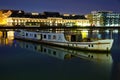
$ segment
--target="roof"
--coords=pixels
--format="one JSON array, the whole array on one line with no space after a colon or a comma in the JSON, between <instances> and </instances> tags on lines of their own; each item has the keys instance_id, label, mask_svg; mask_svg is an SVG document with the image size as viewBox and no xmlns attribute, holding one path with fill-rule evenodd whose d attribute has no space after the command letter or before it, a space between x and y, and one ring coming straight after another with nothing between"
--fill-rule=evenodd
<instances>
[{"instance_id":1,"label":"roof","mask_svg":"<svg viewBox=\"0 0 120 80\"><path fill-rule=\"evenodd\" d=\"M40 13L37 15L32 15L32 13L26 13L22 10L0 10L1 11L4 13L10 11L13 13L9 16L12 17L16 17L29 18L44 18L45 19L49 17L54 17L66 19L86 19L84 15L77 15L71 16L73 15L68 16L60 15L60 13L58 12L43 12L43 14L40 14Z\"/></svg>"}]
</instances>

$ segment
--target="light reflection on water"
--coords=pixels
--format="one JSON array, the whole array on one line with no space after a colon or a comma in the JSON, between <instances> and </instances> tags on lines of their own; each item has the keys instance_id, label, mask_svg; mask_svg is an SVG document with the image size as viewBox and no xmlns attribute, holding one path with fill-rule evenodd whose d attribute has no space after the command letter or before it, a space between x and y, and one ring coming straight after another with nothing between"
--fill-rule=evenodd
<instances>
[{"instance_id":1,"label":"light reflection on water","mask_svg":"<svg viewBox=\"0 0 120 80\"><path fill-rule=\"evenodd\" d=\"M0 44L3 45L12 45L13 44L14 36L14 31L6 31L8 32L4 31L0 31Z\"/></svg>"},{"instance_id":2,"label":"light reflection on water","mask_svg":"<svg viewBox=\"0 0 120 80\"><path fill-rule=\"evenodd\" d=\"M108 38L114 38L114 44L111 52L109 53L96 53L79 51L66 49L58 47L48 45L38 44L27 42L15 40L13 40L13 34L12 36L10 31L7 36L0 35L0 45L5 45L3 46L0 47L0 68L1 80L26 80L32 80L39 79L46 80L50 79L59 80L119 80L120 78L118 75L120 74L119 66L120 64L120 56L119 52L120 48L120 41L119 43L120 38L119 35L120 33L114 32L111 33L110 29L109 32L103 32L96 30L91 31L93 32L90 31L82 33L83 37L82 38L90 37L95 38L103 39ZM10 47L7 45L11 45ZM0 34L2 34L1 31ZM7 37L10 36L12 37ZM7 43L6 41L7 38Z\"/></svg>"}]
</instances>

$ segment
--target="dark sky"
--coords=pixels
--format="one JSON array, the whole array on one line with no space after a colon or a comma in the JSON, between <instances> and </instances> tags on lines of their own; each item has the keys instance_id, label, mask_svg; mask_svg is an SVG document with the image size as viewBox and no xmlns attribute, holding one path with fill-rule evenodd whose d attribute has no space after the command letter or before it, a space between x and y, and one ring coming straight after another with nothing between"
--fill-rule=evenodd
<instances>
[{"instance_id":1,"label":"dark sky","mask_svg":"<svg viewBox=\"0 0 120 80\"><path fill-rule=\"evenodd\" d=\"M63 13L76 14L85 14L89 13L94 10L107 10L111 11L118 12L120 13L120 0L1 0L0 3L0 8L3 9L8 9L23 10L29 12L37 12L41 13L45 11L51 11Z\"/></svg>"}]
</instances>

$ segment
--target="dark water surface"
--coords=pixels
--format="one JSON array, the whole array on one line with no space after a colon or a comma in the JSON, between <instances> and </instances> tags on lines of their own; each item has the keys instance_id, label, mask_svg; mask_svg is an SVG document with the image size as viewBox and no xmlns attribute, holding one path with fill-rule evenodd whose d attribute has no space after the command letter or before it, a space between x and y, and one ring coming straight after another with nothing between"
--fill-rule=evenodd
<instances>
[{"instance_id":1,"label":"dark water surface","mask_svg":"<svg viewBox=\"0 0 120 80\"><path fill-rule=\"evenodd\" d=\"M91 34L90 34L86 32L81 36L85 37L89 37L106 38L111 38L111 36L114 40L114 43L112 49L110 53L99 53L85 52L73 50L66 49L48 45L38 44L23 41L15 40L14 41L14 36L12 32L9 32L7 36L3 35L1 31L0 34L0 80L120 80L120 34L119 32L100 32L96 31Z\"/></svg>"}]
</instances>

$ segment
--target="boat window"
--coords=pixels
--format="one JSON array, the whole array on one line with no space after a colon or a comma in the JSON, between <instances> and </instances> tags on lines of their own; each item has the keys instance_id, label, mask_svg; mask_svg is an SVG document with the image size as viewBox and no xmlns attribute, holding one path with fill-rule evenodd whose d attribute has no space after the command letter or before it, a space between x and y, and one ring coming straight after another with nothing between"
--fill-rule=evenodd
<instances>
[{"instance_id":1,"label":"boat window","mask_svg":"<svg viewBox=\"0 0 120 80\"><path fill-rule=\"evenodd\" d=\"M90 47L94 47L94 45L92 43L91 45L87 45Z\"/></svg>"},{"instance_id":2,"label":"boat window","mask_svg":"<svg viewBox=\"0 0 120 80\"><path fill-rule=\"evenodd\" d=\"M51 35L48 35L48 39L51 39Z\"/></svg>"},{"instance_id":3,"label":"boat window","mask_svg":"<svg viewBox=\"0 0 120 80\"><path fill-rule=\"evenodd\" d=\"M32 34L29 35L32 36Z\"/></svg>"},{"instance_id":4,"label":"boat window","mask_svg":"<svg viewBox=\"0 0 120 80\"><path fill-rule=\"evenodd\" d=\"M56 39L56 35L53 35L53 39Z\"/></svg>"},{"instance_id":5,"label":"boat window","mask_svg":"<svg viewBox=\"0 0 120 80\"><path fill-rule=\"evenodd\" d=\"M89 45L88 45L89 47L91 46Z\"/></svg>"},{"instance_id":6,"label":"boat window","mask_svg":"<svg viewBox=\"0 0 120 80\"><path fill-rule=\"evenodd\" d=\"M93 47L93 44L90 46Z\"/></svg>"},{"instance_id":7,"label":"boat window","mask_svg":"<svg viewBox=\"0 0 120 80\"><path fill-rule=\"evenodd\" d=\"M37 37L36 33L35 35L34 33L34 37Z\"/></svg>"},{"instance_id":8,"label":"boat window","mask_svg":"<svg viewBox=\"0 0 120 80\"><path fill-rule=\"evenodd\" d=\"M26 36L28 36L28 33L26 33Z\"/></svg>"},{"instance_id":9,"label":"boat window","mask_svg":"<svg viewBox=\"0 0 120 80\"><path fill-rule=\"evenodd\" d=\"M59 35L58 38L58 40L62 40L61 35Z\"/></svg>"},{"instance_id":10,"label":"boat window","mask_svg":"<svg viewBox=\"0 0 120 80\"><path fill-rule=\"evenodd\" d=\"M44 35L44 38L46 38L46 35Z\"/></svg>"}]
</instances>

